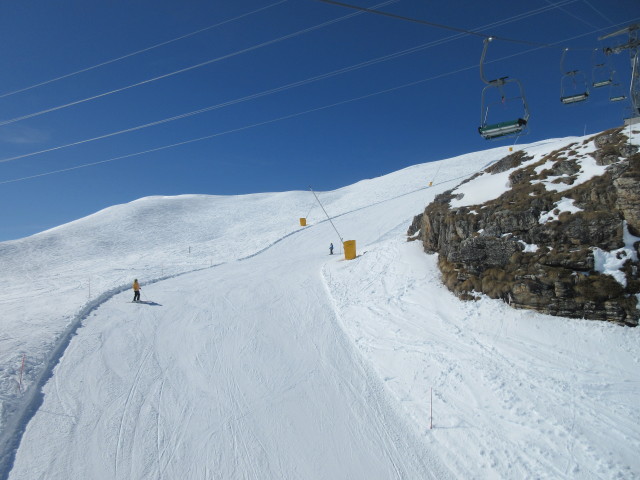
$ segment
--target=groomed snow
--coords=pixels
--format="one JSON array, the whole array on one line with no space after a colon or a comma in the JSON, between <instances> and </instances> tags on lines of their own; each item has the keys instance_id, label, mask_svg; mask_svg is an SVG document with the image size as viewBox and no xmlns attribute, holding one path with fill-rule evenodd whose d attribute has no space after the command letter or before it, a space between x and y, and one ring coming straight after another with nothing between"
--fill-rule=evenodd
<instances>
[{"instance_id":1,"label":"groomed snow","mask_svg":"<svg viewBox=\"0 0 640 480\"><path fill-rule=\"evenodd\" d=\"M600 322L566 319L513 309L498 301L460 302L440 284L436 257L424 254L418 242L406 242L405 233L413 218L438 194L507 154L505 147L406 169L319 195L344 240L356 239L358 258L344 261L339 240L309 191L227 197L206 196L154 197L107 209L89 217L22 240L0 243L0 303L4 315L0 342L0 478L27 479L258 478L262 479L391 478L416 479L479 478L602 479L634 478L640 471L640 414L640 330ZM530 153L539 156L577 140L561 139L533 145ZM141 280L143 304L130 303L132 278ZM328 243L335 243L337 255L328 256ZM297 224L309 212L307 228ZM466 184L468 196L477 194Z\"/></svg>"}]
</instances>

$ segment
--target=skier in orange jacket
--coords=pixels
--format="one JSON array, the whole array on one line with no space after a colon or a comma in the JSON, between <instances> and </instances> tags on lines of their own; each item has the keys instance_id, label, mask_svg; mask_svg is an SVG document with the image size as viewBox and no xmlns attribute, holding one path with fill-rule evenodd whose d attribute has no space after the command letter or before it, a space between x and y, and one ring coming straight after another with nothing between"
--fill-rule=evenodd
<instances>
[{"instance_id":1,"label":"skier in orange jacket","mask_svg":"<svg viewBox=\"0 0 640 480\"><path fill-rule=\"evenodd\" d=\"M140 286L137 279L135 279L133 283L134 297L133 302L137 302L140 301Z\"/></svg>"}]
</instances>

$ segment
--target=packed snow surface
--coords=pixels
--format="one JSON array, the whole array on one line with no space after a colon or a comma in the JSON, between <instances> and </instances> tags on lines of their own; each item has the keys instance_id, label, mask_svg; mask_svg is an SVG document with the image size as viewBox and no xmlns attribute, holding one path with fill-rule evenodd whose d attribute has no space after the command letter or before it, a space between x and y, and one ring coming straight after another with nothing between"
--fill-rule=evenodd
<instances>
[{"instance_id":1,"label":"packed snow surface","mask_svg":"<svg viewBox=\"0 0 640 480\"><path fill-rule=\"evenodd\" d=\"M407 169L319 195L334 224L329 223L310 192L270 193L227 197L195 195L144 198L21 240L0 243L0 301L3 325L0 335L0 479L145 479L149 478L362 479L626 479L640 476L640 330L606 323L545 316L530 311L514 310L500 301L461 302L441 285L435 256L426 255L418 242L407 242L405 233L412 220L434 197L509 153L506 146ZM465 202L495 197L505 187L502 176L493 186L482 178L464 185ZM521 147L536 159L577 139L559 139ZM346 262L341 253L341 240L356 240L358 257ZM131 303L133 278L142 284L142 303ZM308 227L300 227L297 219L307 215ZM338 247L331 257L327 246L332 242Z\"/></svg>"}]
</instances>

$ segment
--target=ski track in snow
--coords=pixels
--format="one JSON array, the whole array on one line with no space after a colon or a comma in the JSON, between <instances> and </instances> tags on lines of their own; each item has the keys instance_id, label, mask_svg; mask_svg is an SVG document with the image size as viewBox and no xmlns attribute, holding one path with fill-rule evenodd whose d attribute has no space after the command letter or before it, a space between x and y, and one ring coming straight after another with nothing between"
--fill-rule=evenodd
<instances>
[{"instance_id":1,"label":"ski track in snow","mask_svg":"<svg viewBox=\"0 0 640 480\"><path fill-rule=\"evenodd\" d=\"M129 289L129 285L119 285L101 294L95 299L88 302L73 318L64 332L60 334L58 342L53 349L53 353L43 360L43 367L41 375L35 378L29 390L30 395L26 395L22 400L22 407L18 407L7 427L0 434L0 451L10 451L16 448L22 432L31 417L38 407L38 390L52 377L54 369L71 339L91 312L96 309L116 295ZM409 195L426 190L428 187L420 186L394 196L378 197L377 201L366 203L360 207L344 212L333 215L334 220L340 217L347 215ZM244 261L255 257L267 251L290 236L297 234L304 230L294 230L276 239L262 249L248 255L238 258L238 261ZM182 272L162 276L145 281L146 286L202 269L217 267L225 263L221 262L209 267L200 267ZM5 460L0 463L0 474L4 472L5 477L10 467L6 462L11 455L4 455ZM316 224L324 224L328 220L320 218ZM473 173L466 169L468 173L454 178L462 178ZM28 274L27 278L35 283L36 278ZM441 185L449 183L456 179L441 181ZM492 163L496 158L488 163ZM142 199L138 202L146 200Z\"/></svg>"},{"instance_id":2,"label":"ski track in snow","mask_svg":"<svg viewBox=\"0 0 640 480\"><path fill-rule=\"evenodd\" d=\"M383 177L320 195L341 231L357 232L360 256L351 262L317 257L334 234L326 219L319 218L308 227L290 231L291 213L263 229L271 234L236 245L219 244L219 255L197 257L200 266L144 267L143 299L147 304L130 304L124 300L130 287L115 284L75 313L26 380L27 392L9 406L15 409L0 433L0 478L510 478L631 478L640 468L635 452L640 446L640 421L635 406L640 380L636 372L640 357L635 329L623 340L616 326L554 318L514 310L492 300L461 304L440 284L434 259L402 239L412 217L451 181L503 157L504 149L461 157L432 189L420 185L438 166L411 167L388 177L406 178L397 184ZM254 196L270 211L288 194ZM435 428L429 431L426 399L433 386ZM18 269L40 289L38 278L26 268ZM66 282L78 269L54 273ZM252 232L251 218L234 230ZM537 149L557 147L555 142L539 142ZM4 301L9 304L18 294L9 289ZM135 203L154 209L154 204L143 198ZM552 339L543 333L556 329L562 334ZM232 222L243 215L230 206ZM306 211L298 195L295 210Z\"/></svg>"},{"instance_id":3,"label":"ski track in snow","mask_svg":"<svg viewBox=\"0 0 640 480\"><path fill-rule=\"evenodd\" d=\"M460 304L456 315L450 307L442 314L444 302L455 302L454 297L439 284L435 268L424 268L400 276L388 270L411 270L409 258L417 265L436 261L424 257L418 246L403 244L397 239L394 245L377 248L354 264L327 264L323 272L339 310L345 312L345 328L357 347L377 370L378 375L416 424L428 432L428 390L434 387L435 428L428 437L446 457L456 451L455 430L466 431L467 443L484 446L473 454L451 456L449 467L464 479L473 471L473 478L627 478L637 469L633 452L639 441L632 396L624 395L616 400L616 406L622 415L608 411L612 404L588 390L607 390L617 376L633 390L639 381L632 362L628 371L617 369L617 360L609 360L601 368L590 356L605 360L597 342L588 337L604 332L592 322L561 319L513 310L498 302L483 299L479 310L472 304ZM540 336L552 324L566 334L567 342L555 342ZM634 445L619 457L606 446L625 443ZM351 277L368 279L356 292L346 288ZM412 283L387 286L384 279L410 279ZM586 337L588 348L578 348L575 341ZM407 372L394 368L394 364L409 367ZM435 272L431 278L425 278L420 272ZM614 389L610 390L611 399L618 397ZM359 270L369 272L366 277L357 274ZM618 458L604 464L606 457ZM482 315L482 309L493 315Z\"/></svg>"},{"instance_id":4,"label":"ski track in snow","mask_svg":"<svg viewBox=\"0 0 640 480\"><path fill-rule=\"evenodd\" d=\"M130 463L130 458L122 453L124 438L131 435L127 430L128 417L133 417L129 412L132 400L136 395L141 377L151 355L151 350L146 350L143 354L123 404L116 434L116 442L112 456L113 460L113 475L117 478L129 478L131 474L130 466L124 468L125 474L120 464L125 460ZM230 426L236 447L243 451L242 456L248 459L252 477L257 478L264 478L258 473L261 469L252 465L250 450L247 443L242 434L236 431L235 423L241 424L242 430L247 430L247 425L241 423L241 418L237 418ZM242 398L242 392L231 371L226 371L224 377L228 381L227 390L230 394L235 411L244 411L248 409L246 399ZM399 452L395 447L390 434L386 428L381 428L378 423L377 435L387 438L386 442L392 447L386 447L386 456L392 466L397 478L405 478L400 471L400 467L395 463L394 456L399 456ZM105 298L99 303L92 307L91 311L99 311L101 306L105 305L117 298L120 292L109 298ZM302 229L285 236L260 252L264 252L291 235L302 232ZM77 319L79 323L86 319L87 314ZM158 458L158 465L162 464L162 452ZM257 255L251 255L241 260L249 260ZM156 436L156 445L159 444L159 432ZM219 360L220 356L217 352L216 356ZM158 473L163 474L164 468ZM225 297L227 304L229 299ZM280 478L278 475L272 478ZM265 451L263 445L261 450ZM389 448L393 449L392 453Z\"/></svg>"}]
</instances>

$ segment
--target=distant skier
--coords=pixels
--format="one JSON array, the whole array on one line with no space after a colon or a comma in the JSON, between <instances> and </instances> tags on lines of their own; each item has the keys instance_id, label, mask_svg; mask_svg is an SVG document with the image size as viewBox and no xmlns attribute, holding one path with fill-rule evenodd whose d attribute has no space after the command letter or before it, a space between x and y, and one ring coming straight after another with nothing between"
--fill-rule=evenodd
<instances>
[{"instance_id":1,"label":"distant skier","mask_svg":"<svg viewBox=\"0 0 640 480\"><path fill-rule=\"evenodd\" d=\"M134 291L134 295L133 302L137 302L140 301L140 286L137 279L135 279L132 287Z\"/></svg>"},{"instance_id":2,"label":"distant skier","mask_svg":"<svg viewBox=\"0 0 640 480\"><path fill-rule=\"evenodd\" d=\"M333 255L333 248L334 248L332 243L330 243L330 248L329 246L330 254L331 255Z\"/></svg>"}]
</instances>

